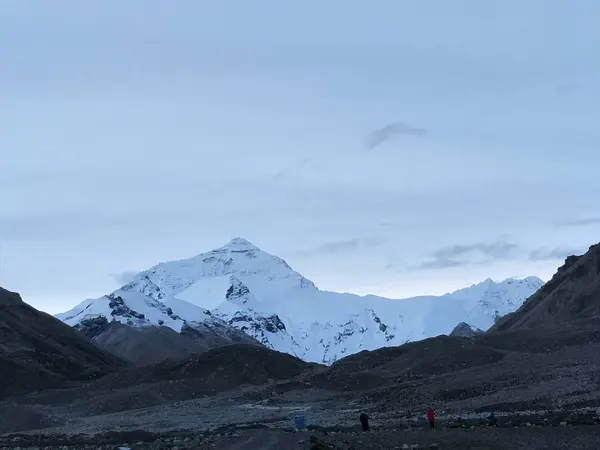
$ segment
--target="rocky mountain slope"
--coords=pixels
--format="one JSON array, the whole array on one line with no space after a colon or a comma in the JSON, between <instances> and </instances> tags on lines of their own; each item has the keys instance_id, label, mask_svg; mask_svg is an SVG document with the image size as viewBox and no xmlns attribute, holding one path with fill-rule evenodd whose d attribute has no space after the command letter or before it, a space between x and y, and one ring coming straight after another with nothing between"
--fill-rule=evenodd
<instances>
[{"instance_id":1,"label":"rocky mountain slope","mask_svg":"<svg viewBox=\"0 0 600 450\"><path fill-rule=\"evenodd\" d=\"M321 291L312 282L296 272L281 258L268 254L242 238L235 238L225 246L184 260L161 263L135 276L131 282L107 296L86 301L57 317L93 337L101 332L102 327L113 321L136 327L163 325L182 332L201 329L216 330L234 341L236 330L272 349L292 354L307 361L329 364L343 357L366 349L371 350L385 346L391 346L451 332L461 322L486 330L501 316L513 311L544 283L539 278L511 279L496 283L489 279L467 288L439 297L427 296L401 300L394 300L370 295L365 297Z\"/></svg>"},{"instance_id":2,"label":"rocky mountain slope","mask_svg":"<svg viewBox=\"0 0 600 450\"><path fill-rule=\"evenodd\" d=\"M536 328L555 325L559 325L575 321L593 318L600 316L600 243L590 247L587 253L581 256L569 256L550 281L546 284L513 313L506 316L498 321L490 331L497 331L516 330L524 328Z\"/></svg>"},{"instance_id":3,"label":"rocky mountain slope","mask_svg":"<svg viewBox=\"0 0 600 450\"><path fill-rule=\"evenodd\" d=\"M0 380L0 397L51 387L63 385L66 381L87 380L95 378L125 366L124 361L97 346L80 333L53 317L37 310L23 302L18 294L0 288Z\"/></svg>"}]
</instances>

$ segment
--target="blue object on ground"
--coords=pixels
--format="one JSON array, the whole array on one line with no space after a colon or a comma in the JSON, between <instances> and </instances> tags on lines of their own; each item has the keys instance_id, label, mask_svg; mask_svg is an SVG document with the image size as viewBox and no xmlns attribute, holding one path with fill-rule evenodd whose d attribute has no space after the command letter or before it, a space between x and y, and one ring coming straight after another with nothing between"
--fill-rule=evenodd
<instances>
[{"instance_id":1,"label":"blue object on ground","mask_svg":"<svg viewBox=\"0 0 600 450\"><path fill-rule=\"evenodd\" d=\"M304 429L306 425L306 421L305 416L304 414L297 414L294 418L295 424L295 428L298 429Z\"/></svg>"}]
</instances>

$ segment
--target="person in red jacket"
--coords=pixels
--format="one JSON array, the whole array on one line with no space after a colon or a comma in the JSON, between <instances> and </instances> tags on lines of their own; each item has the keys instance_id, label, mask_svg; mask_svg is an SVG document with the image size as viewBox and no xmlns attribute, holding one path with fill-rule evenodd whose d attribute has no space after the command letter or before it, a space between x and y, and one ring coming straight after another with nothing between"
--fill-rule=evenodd
<instances>
[{"instance_id":1,"label":"person in red jacket","mask_svg":"<svg viewBox=\"0 0 600 450\"><path fill-rule=\"evenodd\" d=\"M435 428L435 420L433 408L429 407L427 409L427 418L432 429Z\"/></svg>"}]
</instances>

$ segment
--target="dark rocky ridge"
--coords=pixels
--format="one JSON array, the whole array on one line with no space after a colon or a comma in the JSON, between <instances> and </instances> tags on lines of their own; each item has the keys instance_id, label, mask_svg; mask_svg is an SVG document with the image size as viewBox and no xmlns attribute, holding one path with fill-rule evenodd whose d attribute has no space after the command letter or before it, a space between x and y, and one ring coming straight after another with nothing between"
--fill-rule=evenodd
<instances>
[{"instance_id":1,"label":"dark rocky ridge","mask_svg":"<svg viewBox=\"0 0 600 450\"><path fill-rule=\"evenodd\" d=\"M590 247L588 252L581 256L569 256L565 261L564 265L558 269L557 273L537 292L528 299L524 303L518 310L500 319L488 332L493 332L550 326L558 326L570 322L598 317L600 313L600 243Z\"/></svg>"},{"instance_id":2,"label":"dark rocky ridge","mask_svg":"<svg viewBox=\"0 0 600 450\"><path fill-rule=\"evenodd\" d=\"M19 394L36 390L64 385L68 381L78 381L96 378L127 365L123 360L99 347L82 334L49 315L39 311L23 302L18 294L0 288L0 380L0 397Z\"/></svg>"},{"instance_id":3,"label":"dark rocky ridge","mask_svg":"<svg viewBox=\"0 0 600 450\"><path fill-rule=\"evenodd\" d=\"M168 398L179 400L238 388L244 385L256 385L268 383L278 380L285 380L321 367L315 364L307 363L293 356L268 349L262 346L235 344L212 349L199 355L193 355L181 361L166 360L154 365L121 371L97 381L93 386L94 390L99 388L122 389L143 384L154 385L152 392L160 392L163 399Z\"/></svg>"}]
</instances>

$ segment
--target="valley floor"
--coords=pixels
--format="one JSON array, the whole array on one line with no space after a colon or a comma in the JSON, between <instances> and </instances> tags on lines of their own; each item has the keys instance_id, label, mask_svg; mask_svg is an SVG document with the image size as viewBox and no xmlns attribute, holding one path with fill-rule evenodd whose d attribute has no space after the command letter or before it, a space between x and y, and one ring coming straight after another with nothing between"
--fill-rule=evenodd
<instances>
[{"instance_id":1,"label":"valley floor","mask_svg":"<svg viewBox=\"0 0 600 450\"><path fill-rule=\"evenodd\" d=\"M114 449L125 443L133 449L197 449L252 450L271 449L356 450L418 448L486 449L600 449L600 326L538 335L532 332L465 339L442 337L350 357L330 368L313 367L288 356L261 349L232 346L188 361L119 371L98 380L61 389L46 390L0 401L0 448ZM423 414L428 404L435 408L439 429L429 431ZM292 433L293 419L300 412L304 412L309 431ZM361 433L358 417L363 411L369 415L373 433ZM497 418L497 428L487 428L486 418L492 411Z\"/></svg>"},{"instance_id":2,"label":"valley floor","mask_svg":"<svg viewBox=\"0 0 600 450\"><path fill-rule=\"evenodd\" d=\"M406 416L397 411L387 411L370 404L368 409L373 429L370 433L361 433L357 415L368 406L350 402L347 397L322 389L292 390L273 396L265 395L264 387L249 387L244 389L202 398L109 413L86 409L88 404L68 401L77 391L59 390L0 403L4 431L10 428L12 420L16 421L13 426L45 427L0 436L0 449L79 449L112 450L121 445L136 450L171 449L274 450L313 450L341 449L345 450L398 449L541 449L600 449L600 419L594 407L550 412L544 411L498 413L498 427L487 427L484 417L473 414L460 417L439 414L439 429L430 430L421 416ZM308 431L292 432L293 417L303 411L307 419Z\"/></svg>"},{"instance_id":3,"label":"valley floor","mask_svg":"<svg viewBox=\"0 0 600 450\"><path fill-rule=\"evenodd\" d=\"M15 437L0 437L0 449L49 449L72 450L78 449L111 450L119 448L135 450L197 449L244 450L376 450L413 449L528 450L557 449L600 449L600 424L562 427L525 427L473 428L462 429L450 428L433 430L422 428L388 430L377 430L367 433L357 431L309 431L295 432L278 429L248 429L223 431L207 434L190 431L160 435L139 433L108 434L92 437L70 439L65 436L45 434Z\"/></svg>"}]
</instances>

